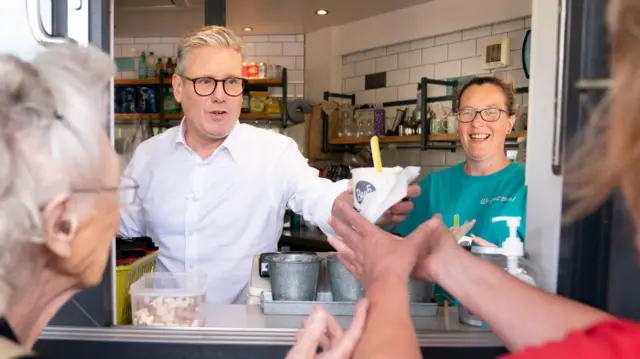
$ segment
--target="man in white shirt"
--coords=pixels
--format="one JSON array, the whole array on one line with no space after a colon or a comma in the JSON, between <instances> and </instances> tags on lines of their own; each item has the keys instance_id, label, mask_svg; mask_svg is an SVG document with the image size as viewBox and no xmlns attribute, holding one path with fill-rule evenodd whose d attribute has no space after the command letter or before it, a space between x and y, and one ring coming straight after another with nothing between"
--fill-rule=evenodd
<instances>
[{"instance_id":1,"label":"man in white shirt","mask_svg":"<svg viewBox=\"0 0 640 359\"><path fill-rule=\"evenodd\" d=\"M318 177L318 171L309 166L293 140L285 136L238 122L243 101L242 94L246 84L242 76L243 52L242 41L225 27L209 26L187 36L179 44L176 69L172 79L175 99L182 104L185 117L180 125L139 144L123 176L135 180L139 185L138 198L135 204L122 210L120 234L124 236L150 236L162 250L158 263L158 271L183 272L204 272L210 277L206 301L221 303L241 303L245 301L250 277L252 259L255 254L276 251L287 206L316 224L326 233L334 233L327 222L336 200L353 201L346 191L346 181L335 183ZM387 216L385 223L399 223L411 208L411 203L403 202L393 207L394 216ZM420 193L412 186L410 196L415 197Z\"/></svg>"}]
</instances>

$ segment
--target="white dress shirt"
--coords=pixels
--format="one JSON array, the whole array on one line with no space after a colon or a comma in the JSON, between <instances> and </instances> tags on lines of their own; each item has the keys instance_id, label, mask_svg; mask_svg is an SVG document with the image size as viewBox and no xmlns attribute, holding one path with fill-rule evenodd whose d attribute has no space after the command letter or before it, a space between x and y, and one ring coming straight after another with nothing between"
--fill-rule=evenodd
<instances>
[{"instance_id":1,"label":"white dress shirt","mask_svg":"<svg viewBox=\"0 0 640 359\"><path fill-rule=\"evenodd\" d=\"M334 233L327 223L336 197L346 189L346 181L335 182L318 177L318 171L309 166L292 139L274 132L243 124L237 123L219 148L204 160L188 147L184 138L184 119L182 124L139 144L123 176L134 179L140 186L136 202L122 210L120 236L150 236L162 251L157 266L157 271L184 272L205 272L209 277L206 301L214 303L241 303L245 300L251 275L252 257L257 254L276 251L282 230L285 211L287 207L317 225L326 233Z\"/></svg>"}]
</instances>

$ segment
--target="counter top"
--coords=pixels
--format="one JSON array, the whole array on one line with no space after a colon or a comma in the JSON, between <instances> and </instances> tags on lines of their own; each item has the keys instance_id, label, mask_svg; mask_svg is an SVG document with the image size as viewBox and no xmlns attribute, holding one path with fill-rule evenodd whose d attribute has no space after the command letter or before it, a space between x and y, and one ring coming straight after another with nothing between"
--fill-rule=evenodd
<instances>
[{"instance_id":1,"label":"counter top","mask_svg":"<svg viewBox=\"0 0 640 359\"><path fill-rule=\"evenodd\" d=\"M68 327L47 326L40 339L55 340L70 340L167 343L270 345L293 345L295 338L295 333L300 327L303 316L280 316L264 315L259 305L234 305L210 304L206 307L206 328L167 328L122 326L106 328ZM488 330L469 326L459 323L456 308L450 308L449 323L445 321L444 308L439 308L438 316L434 317L418 317L414 318L419 343L423 347L501 347L504 345ZM336 317L341 324L346 328L352 317Z\"/></svg>"}]
</instances>

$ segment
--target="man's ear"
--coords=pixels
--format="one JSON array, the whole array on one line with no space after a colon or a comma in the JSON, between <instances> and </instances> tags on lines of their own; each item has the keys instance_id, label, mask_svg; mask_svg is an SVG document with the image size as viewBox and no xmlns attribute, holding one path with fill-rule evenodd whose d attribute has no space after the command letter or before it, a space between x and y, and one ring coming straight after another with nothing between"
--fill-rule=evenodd
<instances>
[{"instance_id":1,"label":"man's ear","mask_svg":"<svg viewBox=\"0 0 640 359\"><path fill-rule=\"evenodd\" d=\"M71 241L75 236L77 228L77 222L73 216L69 213L68 203L70 198L69 195L60 195L47 203L42 212L44 221L45 235L45 244L50 251L63 258L68 258L71 254Z\"/></svg>"},{"instance_id":2,"label":"man's ear","mask_svg":"<svg viewBox=\"0 0 640 359\"><path fill-rule=\"evenodd\" d=\"M173 94L175 99L178 103L182 103L182 79L179 75L175 74L173 74L172 79Z\"/></svg>"}]
</instances>

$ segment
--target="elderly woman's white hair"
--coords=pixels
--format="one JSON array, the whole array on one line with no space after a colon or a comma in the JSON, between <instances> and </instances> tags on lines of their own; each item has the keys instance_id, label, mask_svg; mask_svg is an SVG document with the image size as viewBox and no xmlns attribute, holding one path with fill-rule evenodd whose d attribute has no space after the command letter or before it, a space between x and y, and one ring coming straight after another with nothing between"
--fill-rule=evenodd
<instances>
[{"instance_id":1,"label":"elderly woman's white hair","mask_svg":"<svg viewBox=\"0 0 640 359\"><path fill-rule=\"evenodd\" d=\"M94 48L87 48L74 45L57 45L42 52L30 63L11 55L0 56L0 314L4 311L7 300L22 276L29 271L30 254L43 248L44 233L41 208L57 196L69 194L76 190L99 190L101 150L100 135L107 125L109 100L107 89L114 72L114 65L109 56Z\"/></svg>"}]
</instances>

